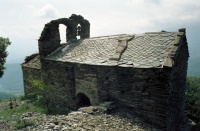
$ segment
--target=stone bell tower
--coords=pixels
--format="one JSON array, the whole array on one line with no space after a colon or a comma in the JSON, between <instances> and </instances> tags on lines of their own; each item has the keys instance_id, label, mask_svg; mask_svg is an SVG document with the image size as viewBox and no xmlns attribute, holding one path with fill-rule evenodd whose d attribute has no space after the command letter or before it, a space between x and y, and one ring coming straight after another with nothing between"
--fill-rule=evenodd
<instances>
[{"instance_id":1,"label":"stone bell tower","mask_svg":"<svg viewBox=\"0 0 200 131\"><path fill-rule=\"evenodd\" d=\"M85 19L81 16L79 15L73 14L68 18L60 18L62 19L53 20L45 25L45 26L38 41L39 51L40 55L40 59L43 59L54 51L59 47L61 46L60 40L59 25L60 24L64 24L67 28L66 30L67 42L71 40L76 40L78 35L81 38L79 39L89 38L90 36L90 25L89 21Z\"/></svg>"}]
</instances>

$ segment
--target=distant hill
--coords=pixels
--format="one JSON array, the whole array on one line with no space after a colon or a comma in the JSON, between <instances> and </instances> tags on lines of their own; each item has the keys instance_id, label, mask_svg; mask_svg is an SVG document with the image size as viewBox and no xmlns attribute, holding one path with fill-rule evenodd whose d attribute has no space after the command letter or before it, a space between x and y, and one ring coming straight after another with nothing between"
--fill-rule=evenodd
<instances>
[{"instance_id":1,"label":"distant hill","mask_svg":"<svg viewBox=\"0 0 200 131\"><path fill-rule=\"evenodd\" d=\"M191 58L189 59L188 68L188 76L200 76L200 56L195 58Z\"/></svg>"},{"instance_id":2,"label":"distant hill","mask_svg":"<svg viewBox=\"0 0 200 131\"><path fill-rule=\"evenodd\" d=\"M12 94L4 93L0 92L0 99L3 99L15 97L16 96Z\"/></svg>"},{"instance_id":3,"label":"distant hill","mask_svg":"<svg viewBox=\"0 0 200 131\"><path fill-rule=\"evenodd\" d=\"M19 63L15 64L7 64L5 65L6 69L2 78L0 78L0 99L3 95L5 97L12 96L16 95L23 94L23 80L21 67Z\"/></svg>"}]
</instances>

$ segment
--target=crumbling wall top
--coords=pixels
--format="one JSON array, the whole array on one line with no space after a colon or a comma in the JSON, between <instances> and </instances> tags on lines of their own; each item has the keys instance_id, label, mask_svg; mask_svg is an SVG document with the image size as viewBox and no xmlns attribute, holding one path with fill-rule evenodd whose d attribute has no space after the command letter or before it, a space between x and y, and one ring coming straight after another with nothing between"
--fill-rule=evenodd
<instances>
[{"instance_id":1,"label":"crumbling wall top","mask_svg":"<svg viewBox=\"0 0 200 131\"><path fill-rule=\"evenodd\" d=\"M52 38L47 37L52 34L53 35L52 31L54 31L59 28L59 24L65 24L63 25L67 26L67 32L66 32L68 36L72 36L69 38L68 37L68 41L72 39L76 39L76 36L79 35L80 35L81 39L88 38L90 37L90 25L89 21L85 19L80 15L73 14L68 18L61 18L56 20L52 20L52 21L46 24L43 30L39 39L39 41L42 41L52 39ZM80 26L79 29L78 31L78 26Z\"/></svg>"},{"instance_id":2,"label":"crumbling wall top","mask_svg":"<svg viewBox=\"0 0 200 131\"><path fill-rule=\"evenodd\" d=\"M65 41L71 41L69 40L77 39L77 36L80 36L80 39L89 38L90 36L90 25L89 21L83 18L82 16L73 14L68 18L63 18L55 20L53 20L45 25L45 26L38 41L39 46L40 58L43 59L54 51L59 47L61 46L60 41L59 25L62 24L64 24L67 28L66 27L66 32L67 40Z\"/></svg>"}]
</instances>

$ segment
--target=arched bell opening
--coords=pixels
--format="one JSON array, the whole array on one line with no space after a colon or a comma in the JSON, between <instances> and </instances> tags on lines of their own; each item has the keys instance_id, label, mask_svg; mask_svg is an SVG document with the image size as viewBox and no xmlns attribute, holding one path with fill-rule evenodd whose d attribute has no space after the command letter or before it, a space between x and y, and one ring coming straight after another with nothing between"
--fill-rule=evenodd
<instances>
[{"instance_id":1,"label":"arched bell opening","mask_svg":"<svg viewBox=\"0 0 200 131\"><path fill-rule=\"evenodd\" d=\"M79 23L77 26L77 36L76 37L78 40L81 39L81 25Z\"/></svg>"},{"instance_id":2,"label":"arched bell opening","mask_svg":"<svg viewBox=\"0 0 200 131\"><path fill-rule=\"evenodd\" d=\"M59 29L60 39L60 43L66 43L67 41L67 26L66 26L63 24L59 24Z\"/></svg>"},{"instance_id":3,"label":"arched bell opening","mask_svg":"<svg viewBox=\"0 0 200 131\"><path fill-rule=\"evenodd\" d=\"M90 25L89 21L88 21L81 16L79 15L72 14L72 16L68 18L63 18L55 20L53 20L45 25L45 26L38 41L39 49L40 59L42 59L49 55L61 46L61 43L66 43L72 40L82 39L89 38L90 36ZM60 28L60 32L59 30Z\"/></svg>"}]
</instances>

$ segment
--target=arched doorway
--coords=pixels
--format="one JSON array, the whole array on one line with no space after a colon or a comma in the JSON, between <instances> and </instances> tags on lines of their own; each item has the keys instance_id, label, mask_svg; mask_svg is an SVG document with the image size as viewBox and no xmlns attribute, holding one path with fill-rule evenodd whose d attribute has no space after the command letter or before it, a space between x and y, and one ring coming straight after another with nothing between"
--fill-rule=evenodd
<instances>
[{"instance_id":1,"label":"arched doorway","mask_svg":"<svg viewBox=\"0 0 200 131\"><path fill-rule=\"evenodd\" d=\"M79 107L83 107L90 106L91 105L90 100L86 95L82 93L78 93L77 96L77 103L78 109Z\"/></svg>"}]
</instances>

